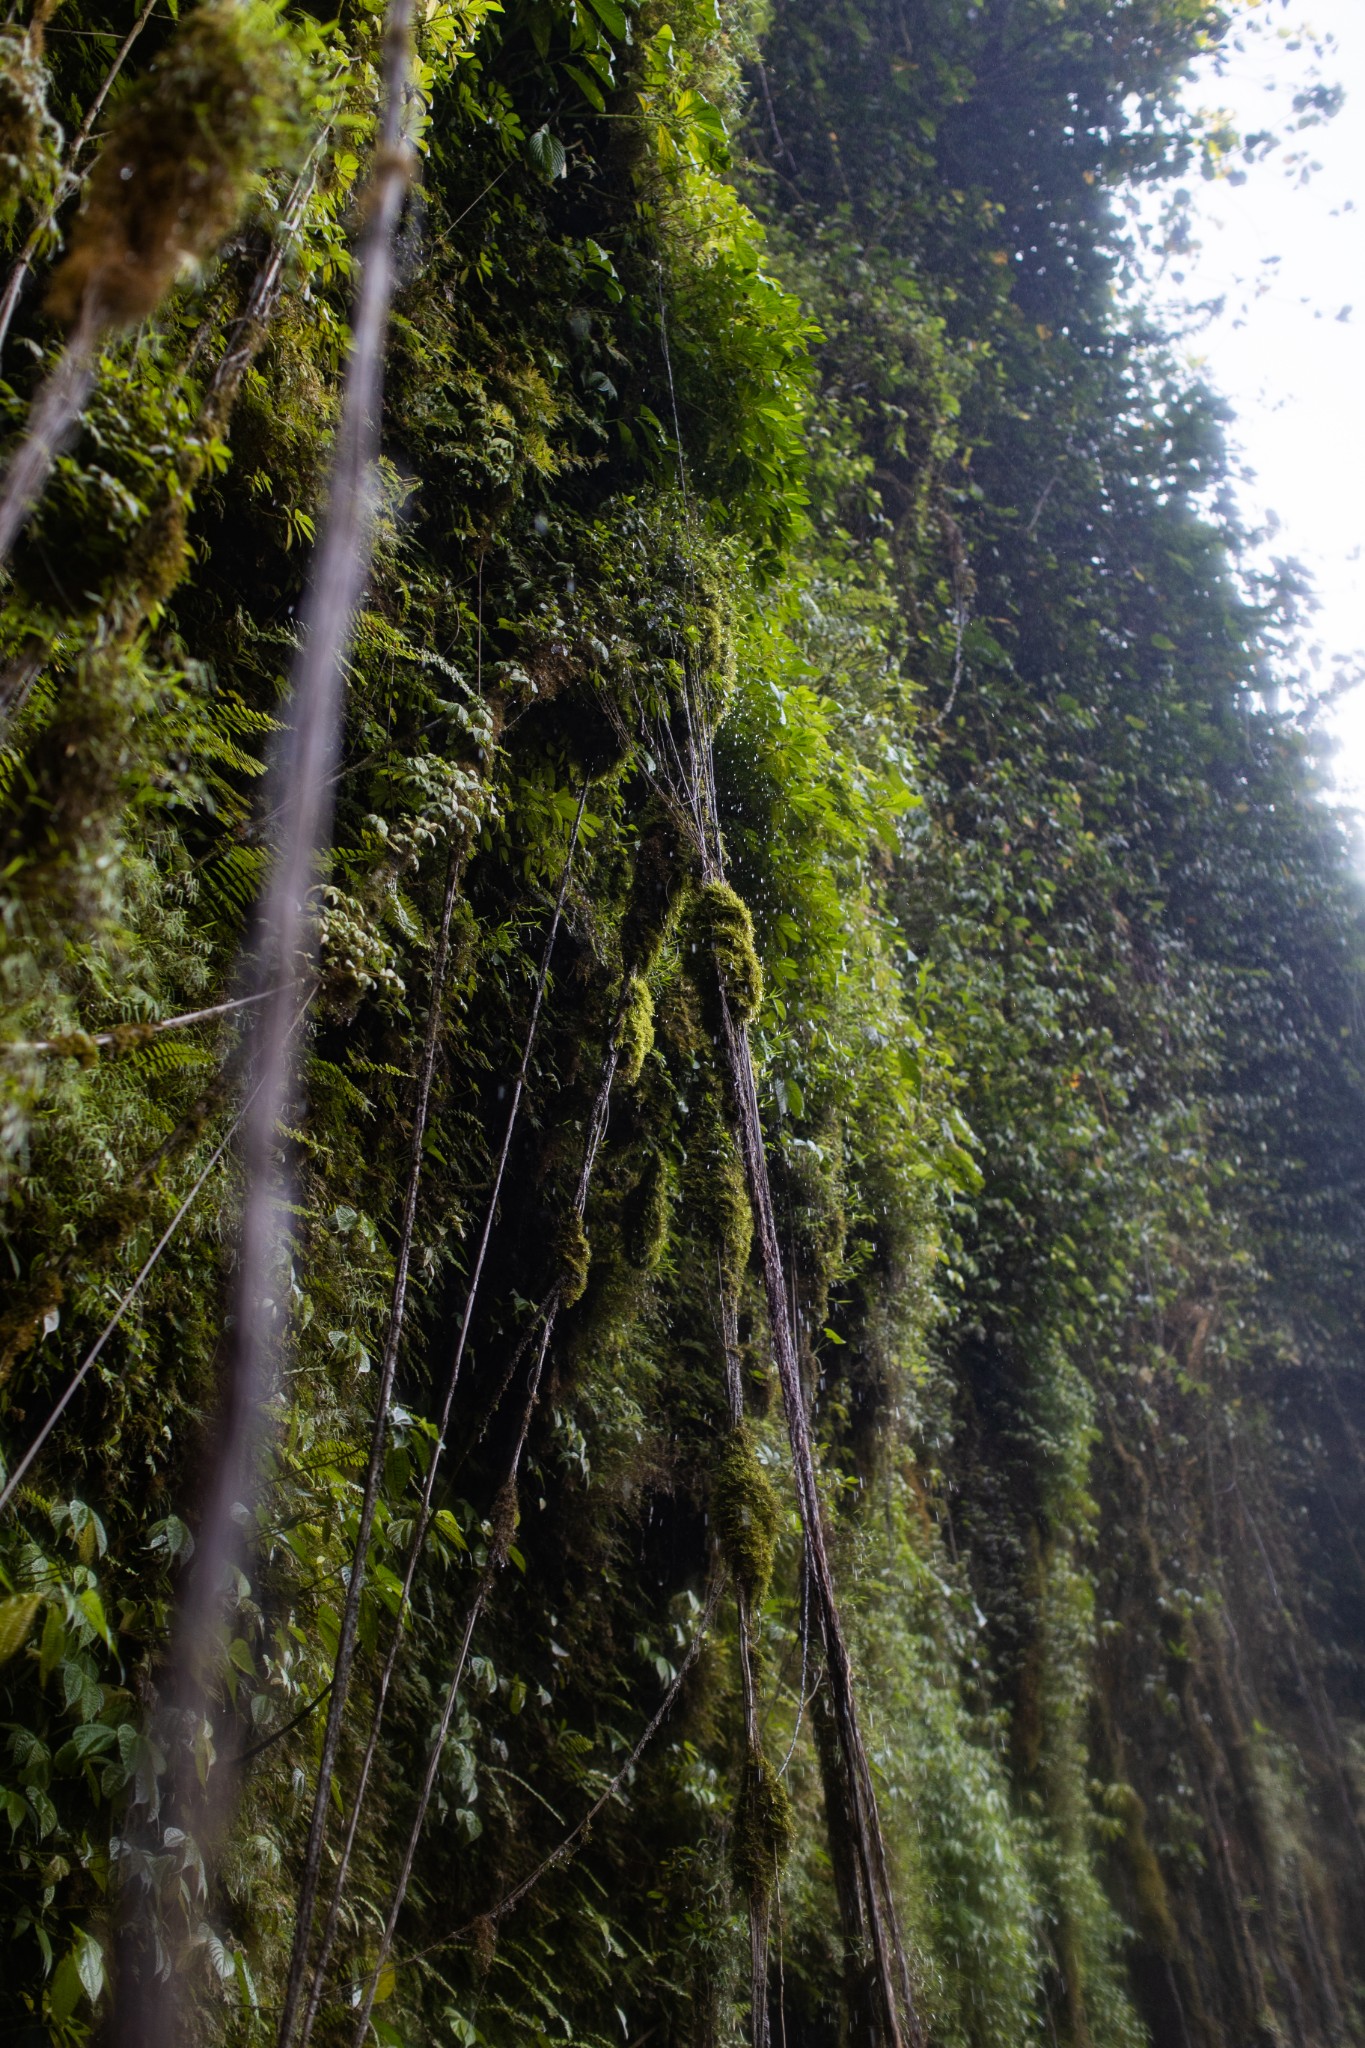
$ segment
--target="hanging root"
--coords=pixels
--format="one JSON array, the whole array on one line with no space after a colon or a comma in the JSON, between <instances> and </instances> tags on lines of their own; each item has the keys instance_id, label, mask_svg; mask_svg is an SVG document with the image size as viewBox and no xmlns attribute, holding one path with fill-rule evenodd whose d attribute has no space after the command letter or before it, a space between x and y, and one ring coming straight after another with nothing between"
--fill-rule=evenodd
<instances>
[{"instance_id":1,"label":"hanging root","mask_svg":"<svg viewBox=\"0 0 1365 2048\"><path fill-rule=\"evenodd\" d=\"M569 1307L578 1302L587 1288L591 1256L590 1246L581 1216L571 1210L561 1223L556 1236L556 1251L559 1276L559 1302L561 1307Z\"/></svg>"},{"instance_id":2,"label":"hanging root","mask_svg":"<svg viewBox=\"0 0 1365 2048\"><path fill-rule=\"evenodd\" d=\"M888 2048L922 2048L923 2040L858 1711L852 1668L828 1557L814 1454L789 1311L789 1295L776 1226L748 1028L761 1006L763 986L750 912L723 877L712 750L691 677L686 677L683 707L689 734L686 762L680 762L678 804L693 820L693 856L701 862L705 881L694 897L684 935L683 960L722 1053L729 1098L726 1107L737 1123L751 1223L758 1240L771 1337L787 1423L809 1578L824 1645L826 1678L856 1847L857 1912L871 1945L875 1972L876 2038Z\"/></svg>"},{"instance_id":3,"label":"hanging root","mask_svg":"<svg viewBox=\"0 0 1365 2048\"><path fill-rule=\"evenodd\" d=\"M588 1837L599 1814L614 1800L633 1777L642 1755L670 1714L706 1642L726 1585L723 1573L713 1580L691 1641L655 1713L610 1782L562 1841L526 1876L501 1897L495 1906L405 1960L416 1961L449 1947L468 1944L474 1947L481 1968L491 1965L498 1927L549 1874L570 1862L579 1844Z\"/></svg>"},{"instance_id":4,"label":"hanging root","mask_svg":"<svg viewBox=\"0 0 1365 2048\"><path fill-rule=\"evenodd\" d=\"M28 1448L7 1479L0 1495L0 1515L8 1507L65 1412L175 1235L248 1114L254 1100L254 1093L245 1103L188 1192L99 1335L70 1379ZM52 1305L62 1298L59 1290ZM301 1011L295 1023L303 1021Z\"/></svg>"},{"instance_id":5,"label":"hanging root","mask_svg":"<svg viewBox=\"0 0 1365 2048\"><path fill-rule=\"evenodd\" d=\"M258 923L257 985L267 987L293 977L311 942L305 907L320 853L330 839L333 767L339 749L344 664L372 554L375 465L383 386L383 355L394 283L394 241L406 186L406 171L395 166L412 68L411 0L393 0L386 31L381 156L359 255L359 285L326 516L294 679L292 742L280 778L292 797ZM275 1370L279 1332L263 1310L281 1244L282 1190L277 1165L278 1131L295 1082L285 1006L278 995L256 1011L259 1088L245 1123L243 1228L237 1283L237 1342L225 1392L215 1465L173 1632L168 1698L177 1731L175 1774L210 1880L237 1779L213 1775L202 1785L184 1733L208 1718L208 1681L215 1664L223 1585L241 1542L239 1503L252 1497L256 1453ZM179 78L182 89L192 84L193 63L213 55L231 72L235 52L242 62L233 84L205 84L206 105L220 107L228 140L185 143L194 164L225 177L246 180L246 159L277 117L261 103L269 85L263 44L274 48L273 17L264 9L208 0L175 45L202 23ZM137 2029L146 2048L161 2048L179 2036L178 1984L155 1975L139 1985L121 1982L118 2022L126 2039ZM163 164L146 188L156 206L178 190L187 215L179 249L222 217L213 198ZM96 266L85 273L79 293L83 321L120 290L116 275ZM168 56L138 102L145 112L180 60Z\"/></svg>"},{"instance_id":6,"label":"hanging root","mask_svg":"<svg viewBox=\"0 0 1365 2048\"><path fill-rule=\"evenodd\" d=\"M57 456L81 414L94 382L96 329L93 319L81 318L59 360L33 400L24 436L0 479L0 565L6 563L30 510L44 487Z\"/></svg>"},{"instance_id":7,"label":"hanging root","mask_svg":"<svg viewBox=\"0 0 1365 2048\"><path fill-rule=\"evenodd\" d=\"M898 2048L907 2035L912 2048L919 2048L922 2038L892 1889L870 1768L861 1734L852 1670L827 1553L813 1449L789 1317L786 1279L777 1236L752 1059L743 1018L734 1012L725 989L735 973L732 957L736 931L743 928L727 905L715 951L723 1042L738 1117L746 1180L759 1242L772 1340L786 1415L808 1563L825 1649L827 1677L839 1742L848 1779L857 1842L859 1885L876 1964L880 2027L889 2048Z\"/></svg>"},{"instance_id":8,"label":"hanging root","mask_svg":"<svg viewBox=\"0 0 1365 2048\"><path fill-rule=\"evenodd\" d=\"M517 1519L517 1488L521 1462L537 1400L555 1320L553 1310L546 1322L528 1385L516 1440L493 1510L495 1535L476 1595L467 1613L436 1731L432 1740L405 1851L391 1898L377 1956L366 1980L354 2036L354 2048L364 2048L377 1988L392 1947L397 1921L406 1897L449 1728L455 1711L475 1629L506 1561Z\"/></svg>"},{"instance_id":9,"label":"hanging root","mask_svg":"<svg viewBox=\"0 0 1365 2048\"><path fill-rule=\"evenodd\" d=\"M111 1265L134 1232L152 1212L162 1172L194 1146L230 1095L239 1062L234 1052L155 1149L143 1159L86 1224L78 1243L67 1249L23 1288L11 1287L0 1321L0 1387L6 1382L17 1362L38 1340L46 1314L63 1301L69 1284L78 1274L91 1275ZM96 1035L70 1034L76 1042L59 1048L93 1065L108 1035L120 1050L117 1033ZM166 1021L164 1029L205 1021L244 1006L238 1001ZM44 1042L36 1042L34 1050L44 1050ZM57 1042L45 1042L50 1051ZM5 1050L17 1050L15 1041Z\"/></svg>"},{"instance_id":10,"label":"hanging root","mask_svg":"<svg viewBox=\"0 0 1365 2048\"><path fill-rule=\"evenodd\" d=\"M155 7L158 0L146 0L119 47L67 149L48 204L32 228L17 257L0 300L0 348L3 348L23 287L37 255L52 230L62 205L79 188L80 178L76 166L111 89Z\"/></svg>"},{"instance_id":11,"label":"hanging root","mask_svg":"<svg viewBox=\"0 0 1365 2048\"><path fill-rule=\"evenodd\" d=\"M390 1401L403 1332L410 1265L425 1148L427 1120L438 1043L452 917L460 868L458 854L451 852L430 993L427 1025L414 1112L408 1176L384 1352L379 1376L368 1463L331 1684L331 1694L296 1913L294 1940L278 2037L285 2043L292 2037L302 1993L322 1859L326 1822L348 1696L368 1555L388 1434Z\"/></svg>"},{"instance_id":12,"label":"hanging root","mask_svg":"<svg viewBox=\"0 0 1365 2048\"><path fill-rule=\"evenodd\" d=\"M35 399L25 435L0 484L0 564L5 561L92 389L100 335L149 317L181 271L209 257L239 220L254 176L293 131L289 110L295 98L292 59L273 10L261 0L204 0L137 88L122 103L90 176L86 200L49 288L46 309L70 330L67 347Z\"/></svg>"},{"instance_id":13,"label":"hanging root","mask_svg":"<svg viewBox=\"0 0 1365 2048\"><path fill-rule=\"evenodd\" d=\"M813 1448L789 1315L789 1298L776 1227L747 1025L762 1004L762 978L748 909L724 880L711 734L694 677L685 669L682 711L687 727L686 760L679 759L678 817L688 817L705 880L695 902L686 965L717 1022L739 1132L750 1206L759 1241L770 1330L785 1410L806 1553L806 1568L821 1626L829 1694L857 1841L857 1890L874 1954L878 2000L877 2026L888 2048L924 2048L906 1954L901 1936L871 1774L860 1731L854 1683L826 1548ZM686 505L688 496L660 273L660 331L673 408L680 488ZM714 971L714 997L707 985L707 965Z\"/></svg>"},{"instance_id":14,"label":"hanging root","mask_svg":"<svg viewBox=\"0 0 1365 2048\"><path fill-rule=\"evenodd\" d=\"M25 766L29 791L7 835L7 847L24 859L14 883L40 905L47 922L64 902L75 916L90 922L109 872L103 841L138 752L134 739L143 724L139 699L145 688L132 648L152 611L170 596L188 561L187 524L190 500L216 442L222 437L241 382L264 341L281 298L287 249L298 230L316 178L321 137L294 187L277 235L253 281L245 306L211 377L192 436L129 549L114 594L106 602L99 647L87 653L63 687L58 715L29 753ZM0 492L0 556L14 537L50 466L50 436L41 422L44 400L39 400L25 441ZM87 387L62 394L54 375L51 394L68 427L83 404ZM41 639L26 659L18 686L29 689L51 647ZM72 345L63 360L63 374L75 375L81 352ZM73 1037L72 1043L40 1042L38 1049L84 1053ZM14 279L0 307L1 341L14 286Z\"/></svg>"},{"instance_id":15,"label":"hanging root","mask_svg":"<svg viewBox=\"0 0 1365 2048\"><path fill-rule=\"evenodd\" d=\"M743 1397L737 1366L733 1305L727 1301L722 1309L726 1343L725 1376L733 1430L721 1462L712 1502L719 1546L735 1572L746 1757L732 1820L731 1871L746 1900L750 1939L750 2048L769 2048L768 1985L772 1895L779 1870L790 1848L794 1823L784 1785L769 1769L763 1747L758 1686L760 1647L754 1617L770 1579L778 1514L777 1500L754 1453L742 1412Z\"/></svg>"},{"instance_id":16,"label":"hanging root","mask_svg":"<svg viewBox=\"0 0 1365 2048\"><path fill-rule=\"evenodd\" d=\"M0 1056L40 1053L74 1057L84 1066L95 1065L101 1048L109 1048L117 1056L143 1047L166 1031L190 1028L222 1017L265 1000L278 992L272 989L156 1021L119 1025L106 1032L92 1034L77 1030L48 1039L25 1041L0 1041Z\"/></svg>"},{"instance_id":17,"label":"hanging root","mask_svg":"<svg viewBox=\"0 0 1365 2048\"><path fill-rule=\"evenodd\" d=\"M570 1294L581 1273L582 1286L587 1284L587 1243L582 1224L597 1152L605 1126L611 1092L618 1069L623 1022L629 1003L628 990L619 1004L603 1060L595 1100L587 1122L582 1161L570 1213L584 1253L581 1269L574 1266L551 1298L535 1360L528 1381L517 1436L493 1509L494 1537L480 1585L465 1620L438 1727L431 1746L406 1849L391 1899L377 1957L368 1974L354 2037L355 2048L363 2048L380 1977L391 1950L398 1918L406 1897L447 1734L456 1707L473 1633L506 1562L517 1519L520 1468L559 1308L578 1296ZM333 1903L339 1903L339 1884Z\"/></svg>"},{"instance_id":18,"label":"hanging root","mask_svg":"<svg viewBox=\"0 0 1365 2048\"><path fill-rule=\"evenodd\" d=\"M381 1672L357 1784L351 1797L348 1827L337 1861L329 1904L300 2030L300 2048L307 2048L326 1983L326 1974L337 1932L347 1876L402 1643L414 1579L432 1521L435 1489L446 1445L446 1437L503 1182L537 1037L553 951L565 908L588 792L587 782L581 792L553 912L543 950L525 1041L469 1282L437 1430L406 1560L389 1649ZM585 1150L585 1167L576 1207L579 1230L586 1199L586 1178L605 1117L605 1095L600 1091ZM545 1305L545 1344L561 1295L558 1282ZM290 2048L283 2021L277 2039L279 2048ZM605 1090L615 1069L615 1047L613 1043ZM586 1285L586 1238L583 1278Z\"/></svg>"}]
</instances>

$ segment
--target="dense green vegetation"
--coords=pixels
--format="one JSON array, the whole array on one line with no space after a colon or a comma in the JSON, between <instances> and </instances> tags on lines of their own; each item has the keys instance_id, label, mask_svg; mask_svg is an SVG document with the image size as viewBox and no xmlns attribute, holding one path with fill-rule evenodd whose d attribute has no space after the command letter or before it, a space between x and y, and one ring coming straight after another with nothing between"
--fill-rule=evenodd
<instances>
[{"instance_id":1,"label":"dense green vegetation","mask_svg":"<svg viewBox=\"0 0 1365 2048\"><path fill-rule=\"evenodd\" d=\"M1362 894L1296 693L1294 580L1257 576L1230 505L1219 403L1116 296L1127 188L1211 169L1223 144L1178 97L1191 60L1230 28L1225 0L527 0L423 0L406 108L419 163L397 238L373 564L348 657L334 827L297 981L288 1225L260 1300L233 1292L248 1171L236 1136L261 1050L248 1029L253 913L299 790L270 775L328 479L382 89L384 9L203 0L183 17L63 0L0 29L0 223L20 284L0 368L10 460L67 341L94 377L0 586L1 1446L10 1475L86 1367L0 1520L0 2027L15 2042L156 2041L155 1986L179 2000L171 2039L248 2044L314 2038L407 2044L933 2043L935 2048L1318 2048L1365 2028L1365 1099ZM280 1338L280 1364L204 1704L177 1690L175 1614L222 1448L242 1316ZM309 1947L307 1846L327 1725L338 1739ZM801 1416L809 1419L821 1513L802 1486Z\"/></svg>"}]
</instances>

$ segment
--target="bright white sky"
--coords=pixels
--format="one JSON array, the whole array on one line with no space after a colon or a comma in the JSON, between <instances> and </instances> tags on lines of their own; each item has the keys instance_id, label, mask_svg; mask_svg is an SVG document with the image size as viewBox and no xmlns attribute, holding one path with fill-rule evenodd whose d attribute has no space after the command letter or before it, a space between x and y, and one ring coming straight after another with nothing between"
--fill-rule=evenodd
<instances>
[{"instance_id":1,"label":"bright white sky","mask_svg":"<svg viewBox=\"0 0 1365 2048\"><path fill-rule=\"evenodd\" d=\"M1267 128L1282 136L1281 147L1247 168L1246 183L1191 181L1200 250L1166 266L1157 294L1192 305L1224 296L1224 311L1189 334L1185 350L1237 411L1232 436L1247 471L1239 491L1244 514L1257 524L1271 514L1279 521L1268 550L1300 560L1314 579L1322 607L1312 626L1322 654L1311 688L1327 688L1338 665L1365 670L1365 70L1365 0L1243 0L1255 29L1240 30L1226 47L1221 75L1210 64L1190 89L1193 104L1226 110L1241 134ZM1340 699L1329 720L1342 741L1336 777L1345 794L1365 803L1365 688L1364 684ZM1347 102L1334 120L1293 135L1293 95L1315 78L1345 87Z\"/></svg>"}]
</instances>

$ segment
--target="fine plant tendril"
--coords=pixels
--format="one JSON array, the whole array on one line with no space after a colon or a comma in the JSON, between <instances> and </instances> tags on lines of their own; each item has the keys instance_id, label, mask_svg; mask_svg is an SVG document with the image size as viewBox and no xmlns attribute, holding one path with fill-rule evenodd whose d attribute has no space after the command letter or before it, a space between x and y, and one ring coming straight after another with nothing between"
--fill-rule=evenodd
<instances>
[{"instance_id":1,"label":"fine plant tendril","mask_svg":"<svg viewBox=\"0 0 1365 2048\"><path fill-rule=\"evenodd\" d=\"M326 1819L347 1701L369 1548L380 1484L395 1372L402 1340L431 1089L438 1044L451 923L460 867L459 854L451 852L429 997L428 1020L414 1112L408 1176L384 1351L375 1396L375 1413L359 1517L330 1688L330 1699L299 1894L293 1950L279 2032L282 2042L290 2040L302 1990L323 1850Z\"/></svg>"},{"instance_id":2,"label":"fine plant tendril","mask_svg":"<svg viewBox=\"0 0 1365 2048\"><path fill-rule=\"evenodd\" d=\"M849 1788L863 1906L874 1953L881 2020L892 2048L922 2048L923 2040L887 1862L872 1778L861 1731L853 1674L826 1547L818 1482L792 1327L792 1297L779 1243L746 1019L727 994L719 961L723 1051L738 1112L744 1169L760 1253L770 1330L786 1419L809 1574L825 1653L825 1675ZM696 697L690 661L684 665L682 698L686 751L671 747L676 788L693 823L704 880L723 883L724 872L710 732ZM674 421L680 490L688 507L681 432L660 275L659 326ZM661 735L660 755L669 755Z\"/></svg>"},{"instance_id":3,"label":"fine plant tendril","mask_svg":"<svg viewBox=\"0 0 1365 2048\"><path fill-rule=\"evenodd\" d=\"M411 0L395 0L385 26L382 111L365 227L358 250L359 284L326 512L292 688L293 730L280 762L280 781L294 796L260 912L255 976L264 986L278 985L312 949L306 907L320 852L330 838L332 769L339 750L343 670L371 557L375 511L375 469L383 385L383 355L395 276L394 243L412 162L402 125L413 56ZM207 1718L225 1580L242 1542L238 1506L251 1493L255 1456L274 1379L279 1332L261 1311L283 1243L284 1193L276 1162L277 1133L296 1083L282 996L277 993L254 1012L258 1083L245 1121L243 1229L237 1279L236 1338L205 1506L173 1630L167 1698L184 1809L192 1815L204 1865L211 1871L230 1796L221 1774L200 1788L183 1733ZM141 1983L139 2024L152 2048L176 2038L176 1987L155 1974ZM125 1993L120 2016L127 2032L134 2018Z\"/></svg>"},{"instance_id":4,"label":"fine plant tendril","mask_svg":"<svg viewBox=\"0 0 1365 2048\"><path fill-rule=\"evenodd\" d=\"M64 1391L0 1491L0 1515L6 1509L107 1344L165 1252L250 1111L263 1083L258 1082L206 1163L114 1311L67 1384ZM301 1010L291 1031L303 1020Z\"/></svg>"},{"instance_id":5,"label":"fine plant tendril","mask_svg":"<svg viewBox=\"0 0 1365 2048\"><path fill-rule=\"evenodd\" d=\"M436 1434L405 1563L388 1654L381 1671L358 1781L351 1796L348 1824L333 1879L332 1892L300 2031L302 2048L306 2048L325 1986L327 1967L337 1931L347 1875L382 1728L388 1695L397 1668L414 1581L432 1519L432 1504L488 1248L501 1197L503 1181L537 1039L554 946L561 923L588 794L586 781L577 808L551 920L547 931L520 1063L514 1085L474 1262L472 1266ZM546 1328L553 1316L553 1295L545 1310ZM290 2048L282 2025L278 2048Z\"/></svg>"},{"instance_id":6,"label":"fine plant tendril","mask_svg":"<svg viewBox=\"0 0 1365 2048\"><path fill-rule=\"evenodd\" d=\"M393 1943L398 1917L405 1899L475 1629L506 1562L515 1522L517 1491L521 1462L563 1293L562 1285L553 1295L529 1378L515 1441L494 1509L495 1535L477 1593L467 1612L435 1735L432 1740L399 1873L393 1889L375 1963L367 1977L354 2036L355 2048L362 2048L378 1986ZM586 1131L583 1155L573 1201L573 1212L580 1225L585 1212L596 1155L605 1128L611 1092L619 1060L621 1028L625 1013L624 1000L614 1021Z\"/></svg>"}]
</instances>

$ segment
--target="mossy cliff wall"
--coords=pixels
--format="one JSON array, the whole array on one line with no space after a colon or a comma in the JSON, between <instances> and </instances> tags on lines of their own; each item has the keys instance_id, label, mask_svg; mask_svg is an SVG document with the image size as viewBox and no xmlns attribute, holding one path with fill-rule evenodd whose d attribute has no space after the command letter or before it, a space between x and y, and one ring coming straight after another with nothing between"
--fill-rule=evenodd
<instances>
[{"instance_id":1,"label":"mossy cliff wall","mask_svg":"<svg viewBox=\"0 0 1365 2048\"><path fill-rule=\"evenodd\" d=\"M95 381L0 588L0 1445L11 1473L107 1326L114 1325L0 1523L0 2030L13 2041L127 2040L141 1987L174 1982L186 2041L265 2044L280 2035L307 1837L399 1262L411 1261L305 1983L356 1813L313 2038L348 2041L369 1980L378 2041L710 2048L765 2036L794 2048L886 2041L851 1781L815 1620L728 1046L747 1043L831 1561L910 1979L898 2025L940 2048L1327 2048L1365 2028L1362 907L1297 685L1293 587L1257 583L1226 503L1219 406L1115 297L1125 181L1186 177L1217 154L1174 90L1232 11L1195 0L678 0L433 0L419 11L407 118L419 161L397 238L375 554L348 664L333 840L312 894L317 967L300 978L289 1225L261 1316L284 1344L222 1641L188 1795L162 1742L171 1620L220 1446L244 1180L234 1123L252 1086L241 958L291 796L262 778L281 726L336 422L380 91L383 13L203 5L180 20L64 0L0 34L0 221L20 277L0 370L11 447L70 327L93 307ZM372 1975L426 1763L468 1615L474 1626L386 1964ZM358 1793L375 1692L403 1624L364 1803ZM420 1510L457 1349L461 1363L428 1516Z\"/></svg>"}]
</instances>

